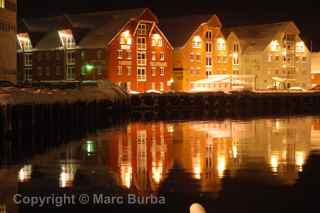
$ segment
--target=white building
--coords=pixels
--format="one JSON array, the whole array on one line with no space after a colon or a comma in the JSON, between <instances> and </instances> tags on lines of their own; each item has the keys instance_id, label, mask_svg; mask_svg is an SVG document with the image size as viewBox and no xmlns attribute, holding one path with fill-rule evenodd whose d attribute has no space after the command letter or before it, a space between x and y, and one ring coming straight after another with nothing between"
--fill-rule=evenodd
<instances>
[{"instance_id":1,"label":"white building","mask_svg":"<svg viewBox=\"0 0 320 213\"><path fill-rule=\"evenodd\" d=\"M300 37L300 31L293 21L270 24L242 26L231 28L227 28L223 30L227 41L230 55L232 58L232 72L236 75L256 75L255 81L256 89L286 89L292 87L311 88L311 61L310 52Z\"/></svg>"}]
</instances>

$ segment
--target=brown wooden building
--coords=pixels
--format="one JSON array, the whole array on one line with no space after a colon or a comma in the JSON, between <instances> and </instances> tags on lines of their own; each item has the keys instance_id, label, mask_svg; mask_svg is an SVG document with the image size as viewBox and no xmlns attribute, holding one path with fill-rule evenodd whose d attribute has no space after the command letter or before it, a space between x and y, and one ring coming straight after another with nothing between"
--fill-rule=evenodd
<instances>
[{"instance_id":1,"label":"brown wooden building","mask_svg":"<svg viewBox=\"0 0 320 213\"><path fill-rule=\"evenodd\" d=\"M172 51L172 47L157 25L158 21L157 17L148 9L134 9L130 10L113 11L63 16L33 20L24 20L20 25L18 35L19 51L19 81L24 82L51 81L73 81L107 79L132 91L143 92L149 90L168 91L171 89Z\"/></svg>"}]
</instances>

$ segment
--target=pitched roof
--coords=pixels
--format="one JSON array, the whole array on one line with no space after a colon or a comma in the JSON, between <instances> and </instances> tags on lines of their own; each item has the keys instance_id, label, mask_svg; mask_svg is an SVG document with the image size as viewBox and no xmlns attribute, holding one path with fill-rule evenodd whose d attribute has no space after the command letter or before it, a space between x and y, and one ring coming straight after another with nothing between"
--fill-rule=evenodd
<instances>
[{"instance_id":1,"label":"pitched roof","mask_svg":"<svg viewBox=\"0 0 320 213\"><path fill-rule=\"evenodd\" d=\"M213 16L211 15L196 15L192 16L186 16L160 19L160 28L164 33L167 37L173 46L174 47L182 47L188 40L201 24L207 22Z\"/></svg>"},{"instance_id":2,"label":"pitched roof","mask_svg":"<svg viewBox=\"0 0 320 213\"><path fill-rule=\"evenodd\" d=\"M139 18L147 9L145 8L140 8L138 9L120 10L91 13L75 14L68 14L61 16L38 19L25 19L24 22L31 37L35 33L42 33L42 37L36 45L36 48L43 49L56 48L60 46L60 42L57 30L72 28L76 42L81 46L87 48L103 48L130 20Z\"/></svg>"},{"instance_id":3,"label":"pitched roof","mask_svg":"<svg viewBox=\"0 0 320 213\"><path fill-rule=\"evenodd\" d=\"M80 46L85 47L104 47L113 39L116 34L120 32L123 27L131 20L134 19L138 19L143 13L146 9L142 8L140 9L123 10L117 11L112 11L103 13L103 24L94 29L87 34L79 43Z\"/></svg>"},{"instance_id":4,"label":"pitched roof","mask_svg":"<svg viewBox=\"0 0 320 213\"><path fill-rule=\"evenodd\" d=\"M295 28L296 26L293 21L288 21L286 22L281 22L269 24L253 25L233 27L229 28L225 28L222 30L224 35L227 36L232 32L236 34L236 35L240 41L241 47L243 52L250 53L262 51L266 48L269 44L279 32L285 32L290 24L294 24ZM299 32L298 28L297 29Z\"/></svg>"}]
</instances>

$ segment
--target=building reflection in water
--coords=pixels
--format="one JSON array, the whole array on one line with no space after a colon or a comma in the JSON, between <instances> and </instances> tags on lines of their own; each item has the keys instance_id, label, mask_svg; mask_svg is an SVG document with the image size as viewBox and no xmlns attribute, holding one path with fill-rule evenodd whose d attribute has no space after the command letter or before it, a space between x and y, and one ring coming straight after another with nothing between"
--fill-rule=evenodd
<instances>
[{"instance_id":1,"label":"building reflection in water","mask_svg":"<svg viewBox=\"0 0 320 213\"><path fill-rule=\"evenodd\" d=\"M26 165L24 166L19 170L18 175L18 182L25 183L23 182L27 182L31 180L32 172L32 165Z\"/></svg>"},{"instance_id":2,"label":"building reflection in water","mask_svg":"<svg viewBox=\"0 0 320 213\"><path fill-rule=\"evenodd\" d=\"M6 205L4 205L0 204L0 213L7 213L6 209Z\"/></svg>"},{"instance_id":3,"label":"building reflection in water","mask_svg":"<svg viewBox=\"0 0 320 213\"><path fill-rule=\"evenodd\" d=\"M105 135L106 138L111 138L108 150L113 159L116 154L116 160L109 160L108 165L118 171L118 181L123 187L143 193L156 191L166 177L167 173L173 166L174 162L178 162L187 172L191 172L194 179L200 181L201 191L218 192L221 186L221 180L227 174L233 176L240 170L250 169L253 165L278 177L285 184L294 184L299 172L302 172L304 164L310 151L311 127L314 121L310 118L290 118L288 119L264 119L241 122L228 120L221 122L193 122L171 123L158 122L152 123L132 123L126 127Z\"/></svg>"},{"instance_id":4,"label":"building reflection in water","mask_svg":"<svg viewBox=\"0 0 320 213\"><path fill-rule=\"evenodd\" d=\"M59 178L59 187L63 188L72 187L74 182L75 176L77 169L78 166L77 165L73 160L66 160L66 161L61 163L61 170Z\"/></svg>"},{"instance_id":5,"label":"building reflection in water","mask_svg":"<svg viewBox=\"0 0 320 213\"><path fill-rule=\"evenodd\" d=\"M112 157L108 163L110 167L118 171L118 181L120 185L128 189L136 190L142 193L147 193L152 191L156 191L168 170L166 169L170 169L172 164L168 148L171 144L172 140L172 134L174 130L173 126L168 124L160 123L147 124L143 123L136 123L128 125L128 127L111 133L113 135L105 135L105 137L112 138L109 144ZM112 158L118 159L115 162Z\"/></svg>"}]
</instances>

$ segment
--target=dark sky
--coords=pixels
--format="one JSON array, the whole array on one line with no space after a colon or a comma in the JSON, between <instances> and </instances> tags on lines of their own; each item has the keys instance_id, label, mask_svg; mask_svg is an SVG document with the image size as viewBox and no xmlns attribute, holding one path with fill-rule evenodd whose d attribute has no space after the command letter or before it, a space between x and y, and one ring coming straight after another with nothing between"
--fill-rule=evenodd
<instances>
[{"instance_id":1,"label":"dark sky","mask_svg":"<svg viewBox=\"0 0 320 213\"><path fill-rule=\"evenodd\" d=\"M242 24L269 23L275 21L294 20L302 32L302 36L309 46L312 40L313 50L320 50L320 10L319 1L297 0L299 1L273 0L218 0L157 0L91 0L18 0L18 14L20 18L27 17L36 17L57 15L65 13L74 13L92 11L120 9L143 7L148 7L154 11L159 17L184 15L189 14L213 13L219 16L224 26L234 26Z\"/></svg>"}]
</instances>

